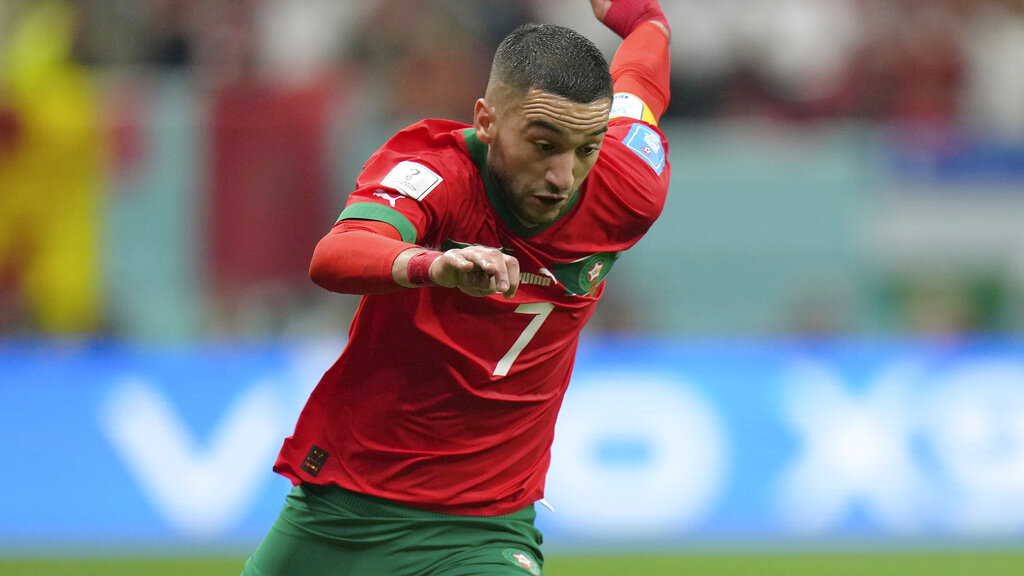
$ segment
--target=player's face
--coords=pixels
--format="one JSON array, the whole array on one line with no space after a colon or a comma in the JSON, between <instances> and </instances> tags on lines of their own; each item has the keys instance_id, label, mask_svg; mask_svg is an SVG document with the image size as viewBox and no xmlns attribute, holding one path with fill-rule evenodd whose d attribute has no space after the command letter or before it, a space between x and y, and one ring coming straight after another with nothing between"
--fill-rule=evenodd
<instances>
[{"instance_id":1,"label":"player's face","mask_svg":"<svg viewBox=\"0 0 1024 576\"><path fill-rule=\"evenodd\" d=\"M568 211L584 180L596 162L607 129L611 102L605 99L590 103L580 103L533 88L524 96L504 106L492 109L494 116L481 140L489 144L488 166L515 215L529 228L551 224ZM478 123L478 138L482 134Z\"/></svg>"}]
</instances>

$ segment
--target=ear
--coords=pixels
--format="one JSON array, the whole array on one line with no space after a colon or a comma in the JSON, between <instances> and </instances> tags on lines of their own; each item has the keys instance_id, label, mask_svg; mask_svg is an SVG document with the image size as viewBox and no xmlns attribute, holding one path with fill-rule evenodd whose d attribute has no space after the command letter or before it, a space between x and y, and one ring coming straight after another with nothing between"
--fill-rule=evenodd
<instances>
[{"instance_id":1,"label":"ear","mask_svg":"<svg viewBox=\"0 0 1024 576\"><path fill-rule=\"evenodd\" d=\"M490 144L493 140L494 133L496 130L496 108L489 103L483 97L476 101L474 109L474 125L476 132L477 139L484 144Z\"/></svg>"}]
</instances>

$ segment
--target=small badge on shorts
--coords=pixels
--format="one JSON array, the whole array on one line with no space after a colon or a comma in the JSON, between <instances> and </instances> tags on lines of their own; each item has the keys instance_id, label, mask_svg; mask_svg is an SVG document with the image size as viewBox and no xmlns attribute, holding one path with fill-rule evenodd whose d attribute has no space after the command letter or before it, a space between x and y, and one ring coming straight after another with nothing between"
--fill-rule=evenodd
<instances>
[{"instance_id":1,"label":"small badge on shorts","mask_svg":"<svg viewBox=\"0 0 1024 576\"><path fill-rule=\"evenodd\" d=\"M300 468L314 477L318 476L329 456L329 453L315 445L313 445L304 460Z\"/></svg>"},{"instance_id":2,"label":"small badge on shorts","mask_svg":"<svg viewBox=\"0 0 1024 576\"><path fill-rule=\"evenodd\" d=\"M541 567L533 558L530 554L521 550L513 549L507 549L502 552L506 560L523 569L530 574L534 576L541 576Z\"/></svg>"}]
</instances>

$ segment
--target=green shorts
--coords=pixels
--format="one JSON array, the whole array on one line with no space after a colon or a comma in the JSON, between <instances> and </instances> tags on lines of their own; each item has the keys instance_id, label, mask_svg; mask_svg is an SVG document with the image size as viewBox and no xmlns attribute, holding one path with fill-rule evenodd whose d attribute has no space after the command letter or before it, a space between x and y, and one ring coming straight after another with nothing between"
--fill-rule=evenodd
<instances>
[{"instance_id":1,"label":"green shorts","mask_svg":"<svg viewBox=\"0 0 1024 576\"><path fill-rule=\"evenodd\" d=\"M295 487L287 499L282 511L263 541L246 563L242 576L540 576L543 559L540 549L542 535L534 525L536 513L532 505L513 514L489 517L452 515L418 510L387 500L358 494L338 487L305 484Z\"/></svg>"}]
</instances>

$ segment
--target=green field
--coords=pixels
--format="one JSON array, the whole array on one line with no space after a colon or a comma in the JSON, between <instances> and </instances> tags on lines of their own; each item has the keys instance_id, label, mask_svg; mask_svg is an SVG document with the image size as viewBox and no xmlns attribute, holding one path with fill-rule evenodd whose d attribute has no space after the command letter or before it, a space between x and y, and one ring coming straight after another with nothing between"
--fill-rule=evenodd
<instances>
[{"instance_id":1,"label":"green field","mask_svg":"<svg viewBox=\"0 0 1024 576\"><path fill-rule=\"evenodd\" d=\"M865 554L849 553L792 554L770 553L610 556L551 555L546 563L544 573L548 576L687 576L998 576L1024 573L1024 552L958 552L945 553L914 553L902 552ZM7 576L219 576L238 574L244 560L239 558L189 559L126 558L112 559L91 558L85 559L65 559L57 560L27 559L0 559L0 574Z\"/></svg>"}]
</instances>

